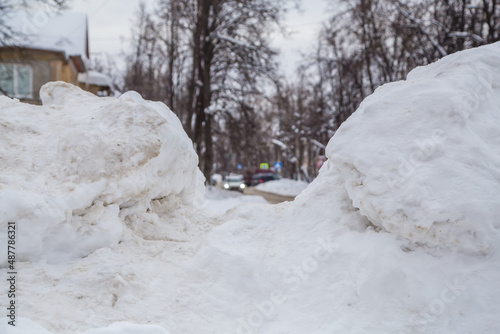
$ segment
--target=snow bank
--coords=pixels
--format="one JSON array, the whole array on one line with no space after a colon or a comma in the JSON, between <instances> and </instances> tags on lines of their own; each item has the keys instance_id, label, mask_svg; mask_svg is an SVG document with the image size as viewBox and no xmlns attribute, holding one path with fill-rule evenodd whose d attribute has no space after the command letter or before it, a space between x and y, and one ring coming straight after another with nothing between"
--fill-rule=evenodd
<instances>
[{"instance_id":1,"label":"snow bank","mask_svg":"<svg viewBox=\"0 0 500 334\"><path fill-rule=\"evenodd\" d=\"M260 191L277 194L283 196L295 197L301 193L308 185L308 183L304 181L300 181L288 179L282 179L278 180L270 181L260 184L255 187Z\"/></svg>"},{"instance_id":2,"label":"snow bank","mask_svg":"<svg viewBox=\"0 0 500 334\"><path fill-rule=\"evenodd\" d=\"M411 333L494 334L500 330L500 251L493 245L498 243L498 233L492 216L498 209L493 203L497 197L497 151L498 79L500 43L450 56L435 64L412 72L407 80L382 87L343 125L328 145L329 160L324 164L318 177L294 201L275 205L255 203L237 207L218 218L182 210L185 219L197 222L204 233L181 241L157 237L162 226L170 226L172 219L159 213L171 210L179 213L177 201L169 202L167 207L157 200L150 208L159 215L153 218L140 212L126 224L136 228L115 248L101 248L84 258L57 264L19 262L18 269L22 276L22 291L18 300L23 316L53 333L77 333L118 329L124 320L141 326L154 324L171 333L344 333L366 334ZM400 157L414 164L411 173L402 173ZM427 153L415 153L423 139ZM456 112L468 112L462 117L442 117ZM435 133L433 150L426 140ZM138 187L145 179L136 179ZM52 307L44 307L48 299Z\"/></svg>"},{"instance_id":3,"label":"snow bank","mask_svg":"<svg viewBox=\"0 0 500 334\"><path fill-rule=\"evenodd\" d=\"M340 172L345 181L345 186L354 206L377 227L411 240L414 244L457 249L468 252L489 253L499 240L500 197L500 43L485 47L457 53L428 66L415 69L410 73L405 81L392 83L379 88L375 93L363 101L358 110L340 128L328 145L327 152L330 167L325 168L324 174Z\"/></svg>"},{"instance_id":4,"label":"snow bank","mask_svg":"<svg viewBox=\"0 0 500 334\"><path fill-rule=\"evenodd\" d=\"M85 256L101 247L111 247L119 242L122 237L124 221L130 221L129 217L151 211L152 199L190 205L202 200L204 190L202 177L197 166L197 156L177 117L163 104L144 101L137 93L129 92L118 98L99 98L76 87L62 82L44 84L40 93L44 106L33 106L0 96L0 158L1 169L0 180L0 230L7 231L7 222L16 222L18 245L16 252L19 261L34 261L44 258L51 262ZM0 264L5 264L6 252L0 254ZM0 236L1 245L6 243L6 234Z\"/></svg>"}]
</instances>

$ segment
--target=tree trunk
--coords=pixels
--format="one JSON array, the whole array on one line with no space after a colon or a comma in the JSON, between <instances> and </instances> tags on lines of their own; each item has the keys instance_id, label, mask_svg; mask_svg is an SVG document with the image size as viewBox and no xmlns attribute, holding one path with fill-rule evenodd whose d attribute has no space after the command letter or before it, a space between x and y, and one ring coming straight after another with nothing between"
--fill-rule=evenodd
<instances>
[{"instance_id":1,"label":"tree trunk","mask_svg":"<svg viewBox=\"0 0 500 334\"><path fill-rule=\"evenodd\" d=\"M204 134L204 138L205 144L203 169L202 171L205 176L206 180L210 180L211 175L213 166L213 149L212 130L212 126L213 114L207 114L205 118Z\"/></svg>"}]
</instances>

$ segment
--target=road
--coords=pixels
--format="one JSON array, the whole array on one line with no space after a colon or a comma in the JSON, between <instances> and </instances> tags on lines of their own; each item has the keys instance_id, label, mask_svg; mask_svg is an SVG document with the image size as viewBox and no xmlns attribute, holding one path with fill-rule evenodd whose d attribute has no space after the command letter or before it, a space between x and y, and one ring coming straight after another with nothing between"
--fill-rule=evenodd
<instances>
[{"instance_id":1,"label":"road","mask_svg":"<svg viewBox=\"0 0 500 334\"><path fill-rule=\"evenodd\" d=\"M278 195L276 194L264 192L258 190L253 187L248 187L244 189L244 194L247 195L255 195L262 196L268 203L273 204L277 204L286 201L293 201L294 197Z\"/></svg>"}]
</instances>

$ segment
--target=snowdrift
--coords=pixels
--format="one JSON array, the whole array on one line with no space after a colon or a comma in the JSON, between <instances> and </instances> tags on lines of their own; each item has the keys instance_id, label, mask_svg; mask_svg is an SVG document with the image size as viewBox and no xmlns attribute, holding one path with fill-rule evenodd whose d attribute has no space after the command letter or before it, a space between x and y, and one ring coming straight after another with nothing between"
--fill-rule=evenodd
<instances>
[{"instance_id":1,"label":"snowdrift","mask_svg":"<svg viewBox=\"0 0 500 334\"><path fill-rule=\"evenodd\" d=\"M330 160L323 174L340 172L350 199L361 214L377 227L405 238L417 245L433 246L475 253L488 254L499 244L500 206L500 43L482 48L458 53L425 67L418 68L410 73L405 81L392 83L379 88L373 95L365 99L357 111L340 128L327 147L327 154Z\"/></svg>"},{"instance_id":2,"label":"snowdrift","mask_svg":"<svg viewBox=\"0 0 500 334\"><path fill-rule=\"evenodd\" d=\"M35 261L43 258L51 262L85 256L101 247L111 247L119 242L122 236L124 223L130 217L151 211L152 199L161 200L190 205L202 199L204 189L201 173L197 167L198 160L191 143L176 116L163 104L144 101L137 93L130 92L118 98L99 98L72 85L59 82L44 85L40 93L44 106L29 105L0 96L0 162L2 172L0 176L0 230L7 231L7 221L16 223L18 230L18 261ZM0 233L0 244L6 244L6 233ZM1 252L0 264L5 264L6 252Z\"/></svg>"}]
</instances>

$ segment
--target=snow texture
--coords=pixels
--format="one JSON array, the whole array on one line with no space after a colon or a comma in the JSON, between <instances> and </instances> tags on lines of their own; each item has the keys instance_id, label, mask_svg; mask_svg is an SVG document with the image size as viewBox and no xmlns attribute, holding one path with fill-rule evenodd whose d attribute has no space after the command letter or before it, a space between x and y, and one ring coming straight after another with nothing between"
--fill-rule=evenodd
<instances>
[{"instance_id":1,"label":"snow texture","mask_svg":"<svg viewBox=\"0 0 500 334\"><path fill-rule=\"evenodd\" d=\"M106 86L111 87L111 80L107 75L94 71L89 71L87 72L78 74L78 80L80 83L92 85L102 86Z\"/></svg>"},{"instance_id":2,"label":"snow texture","mask_svg":"<svg viewBox=\"0 0 500 334\"><path fill-rule=\"evenodd\" d=\"M328 145L328 158L317 177L294 201L276 205L251 203L233 208L217 218L205 207L181 206L175 201L153 201L154 220L138 203L147 203L163 178L182 184L174 197L188 202L187 192L197 195L195 158L185 174L175 175L176 169L170 169L157 179L155 172L115 182L123 173L135 175L152 145L151 136L163 138L168 127L150 125L156 122L178 123L161 104L147 103L131 92L119 99L94 100L81 91L58 84L51 86L44 102L52 99L58 103L42 107L27 106L3 97L1 114L10 121L1 135L9 156L1 155L8 171L2 174L2 192L10 192L0 201L15 220L30 215L23 223L47 232L45 214L66 216L55 203L72 210L85 202L99 206L95 211L103 216L107 207L88 197L101 198L102 203L129 203L119 211L137 212L123 227L122 242L112 248L102 247L85 257L62 263L18 262L18 270L23 276L18 300L24 318L17 319L24 332L6 325L6 318L0 319L1 333L164 333L342 333L365 334L407 333L491 334L500 332L500 264L498 224L498 153L500 101L500 43L448 56L432 65L414 70L406 80L383 86L363 102L358 111L342 125ZM61 167L52 172L53 159L71 162L70 153L56 154L59 140L67 151L81 151L79 142L87 140L80 129L93 132L102 125L107 144L97 140L99 154L85 153L94 159L76 159L72 174ZM114 140L126 135L126 159L112 164ZM192 158L191 148L177 150L177 145L161 145L175 152L176 165ZM92 240L102 240L100 234L79 235L78 243L66 245L73 252ZM94 166L93 161L109 161L112 168L108 176ZM172 238L163 228L177 223L179 239ZM171 139L161 140L164 144L185 136L177 124ZM48 245L60 243L67 236L52 234ZM86 127L90 114L100 118L96 125ZM73 185L81 197L63 189ZM110 225L119 223L112 211ZM160 118L154 111L161 110L168 115ZM221 192L210 200L224 200ZM0 285L0 295L6 295L5 285ZM100 187L101 181L118 186ZM65 131L80 138L72 141ZM2 203L13 195L10 206ZM5 300L0 298L0 308L5 309ZM37 145L38 137L44 140L44 146ZM52 135L40 136L50 128Z\"/></svg>"},{"instance_id":3,"label":"snow texture","mask_svg":"<svg viewBox=\"0 0 500 334\"><path fill-rule=\"evenodd\" d=\"M300 181L288 179L278 179L280 180L275 180L256 185L257 190L269 193L277 194L283 196L295 197L301 193L308 185L308 183L304 181Z\"/></svg>"},{"instance_id":4,"label":"snow texture","mask_svg":"<svg viewBox=\"0 0 500 334\"><path fill-rule=\"evenodd\" d=\"M328 146L327 155L345 179L345 186L355 207L375 225L420 245L435 246L475 253L489 254L498 244L498 230L500 226L500 199L498 193L500 186L500 45L496 44L485 48L457 53L428 66L416 69L409 74L406 81L389 84L380 88L371 96L364 100L357 112L341 127Z\"/></svg>"},{"instance_id":5,"label":"snow texture","mask_svg":"<svg viewBox=\"0 0 500 334\"><path fill-rule=\"evenodd\" d=\"M97 249L116 245L122 237L124 224L131 216L150 211L152 200L176 201L185 205L191 205L202 200L204 188L201 173L197 167L198 159L177 117L163 104L144 101L137 93L130 92L117 99L112 98L102 99L66 83L58 82L44 85L40 93L44 106L36 106L24 104L6 97L0 97L0 126L0 152L2 171L0 178L0 227L4 232L8 221L16 222L19 230L18 235L23 247L17 249L18 261L36 261L42 259L54 262L86 256ZM6 251L0 254L0 264L6 264ZM0 238L3 245L6 241L6 235L2 233Z\"/></svg>"},{"instance_id":6,"label":"snow texture","mask_svg":"<svg viewBox=\"0 0 500 334\"><path fill-rule=\"evenodd\" d=\"M141 325L125 322L116 322L104 328L94 329L88 330L80 334L169 334L165 329L159 326L151 325ZM2 333L17 334L52 334L29 319L24 318L20 318L17 325L8 327L4 324L0 324L0 328L5 327Z\"/></svg>"},{"instance_id":7,"label":"snow texture","mask_svg":"<svg viewBox=\"0 0 500 334\"><path fill-rule=\"evenodd\" d=\"M263 197L259 196L254 196L244 195L236 191L232 191L220 189L216 187L210 187L206 189L205 201L203 207L207 212L216 215L223 215L228 211L242 204L253 203L268 203Z\"/></svg>"}]
</instances>

